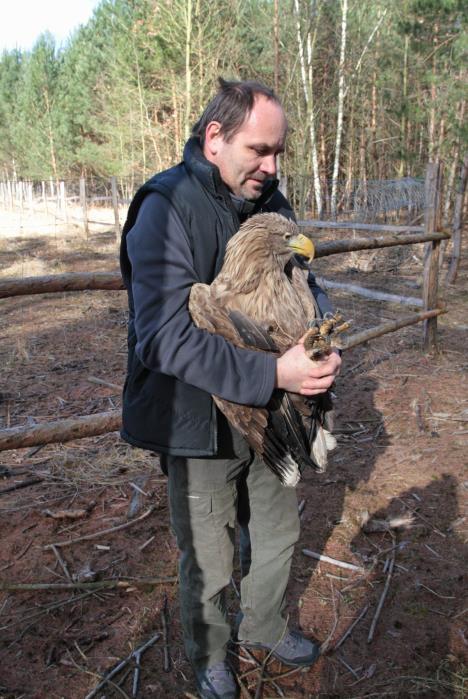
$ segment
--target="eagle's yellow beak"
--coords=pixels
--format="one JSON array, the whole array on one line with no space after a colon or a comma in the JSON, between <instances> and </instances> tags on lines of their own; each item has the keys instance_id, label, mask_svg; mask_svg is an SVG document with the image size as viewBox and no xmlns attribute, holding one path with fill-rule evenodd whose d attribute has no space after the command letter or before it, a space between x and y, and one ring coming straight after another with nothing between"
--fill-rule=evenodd
<instances>
[{"instance_id":1,"label":"eagle's yellow beak","mask_svg":"<svg viewBox=\"0 0 468 699\"><path fill-rule=\"evenodd\" d=\"M315 253L314 245L311 239L306 236L302 234L298 234L298 235L290 239L288 245L294 252L306 258L310 263L314 257Z\"/></svg>"}]
</instances>

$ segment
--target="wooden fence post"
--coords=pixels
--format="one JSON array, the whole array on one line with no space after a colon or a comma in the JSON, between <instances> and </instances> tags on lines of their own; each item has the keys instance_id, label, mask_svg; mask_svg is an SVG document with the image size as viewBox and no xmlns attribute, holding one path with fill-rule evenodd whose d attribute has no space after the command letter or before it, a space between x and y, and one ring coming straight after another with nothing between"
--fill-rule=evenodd
<instances>
[{"instance_id":1,"label":"wooden fence post","mask_svg":"<svg viewBox=\"0 0 468 699\"><path fill-rule=\"evenodd\" d=\"M435 309L438 305L438 284L440 240L427 242L424 249L423 305L424 310ZM428 164L425 181L425 197L424 226L426 234L433 234L436 227L438 207L438 189L440 165L437 161ZM437 350L437 317L423 321L423 351Z\"/></svg>"},{"instance_id":2,"label":"wooden fence post","mask_svg":"<svg viewBox=\"0 0 468 699\"><path fill-rule=\"evenodd\" d=\"M83 231L87 239L89 233L87 213L86 188L86 183L85 178L81 177L79 183L80 199L80 203L82 211L82 219Z\"/></svg>"},{"instance_id":3,"label":"wooden fence post","mask_svg":"<svg viewBox=\"0 0 468 699\"><path fill-rule=\"evenodd\" d=\"M118 194L116 177L114 175L111 179L111 184L112 200L114 212L115 226L115 231L116 241L118 244L120 243L121 231L119 215L118 200Z\"/></svg>"},{"instance_id":4,"label":"wooden fence post","mask_svg":"<svg viewBox=\"0 0 468 699\"><path fill-rule=\"evenodd\" d=\"M447 283L454 284L456 280L461 253L461 244L463 224L463 208L465 195L467 186L468 174L468 152L466 152L462 166L456 192L453 219L453 225L452 254L449 267L447 274Z\"/></svg>"}]
</instances>

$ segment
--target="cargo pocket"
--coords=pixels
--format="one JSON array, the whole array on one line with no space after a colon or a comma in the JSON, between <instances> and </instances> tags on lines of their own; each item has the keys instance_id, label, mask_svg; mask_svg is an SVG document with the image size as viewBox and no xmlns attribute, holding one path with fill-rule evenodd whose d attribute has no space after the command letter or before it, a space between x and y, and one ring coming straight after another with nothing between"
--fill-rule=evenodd
<instances>
[{"instance_id":1,"label":"cargo pocket","mask_svg":"<svg viewBox=\"0 0 468 699\"><path fill-rule=\"evenodd\" d=\"M187 503L191 518L194 517L199 518L208 517L212 512L213 506L211 494L203 493L192 493L187 495Z\"/></svg>"},{"instance_id":2,"label":"cargo pocket","mask_svg":"<svg viewBox=\"0 0 468 699\"><path fill-rule=\"evenodd\" d=\"M237 492L234 484L230 484L218 492L211 493L212 505L213 523L217 526L221 527L228 526L234 528L236 516L236 508Z\"/></svg>"}]
</instances>

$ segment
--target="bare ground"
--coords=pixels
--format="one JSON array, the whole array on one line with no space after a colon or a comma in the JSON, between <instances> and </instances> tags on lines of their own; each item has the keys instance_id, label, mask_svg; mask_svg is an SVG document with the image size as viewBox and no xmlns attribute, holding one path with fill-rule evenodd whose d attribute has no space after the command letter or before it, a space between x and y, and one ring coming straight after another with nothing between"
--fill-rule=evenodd
<instances>
[{"instance_id":1,"label":"bare ground","mask_svg":"<svg viewBox=\"0 0 468 699\"><path fill-rule=\"evenodd\" d=\"M298 501L304 501L301 542L296 551L289 594L290 623L326 643L327 651L313 668L284 675L288 669L270 660L265 668L250 659L232 657L246 697L452 697L463 698L466 685L466 521L463 510L468 486L466 467L468 405L466 389L466 261L456 286L443 292L451 312L439 321L439 354L428 356L420 352L421 326L414 326L346 353L337 389L337 446L326 474L306 473L299 488ZM0 592L0 699L83 699L117 663L159 631L162 635L142 656L138 698L189 697L196 693L191 670L184 656L179 625L176 582L156 582L177 576L177 552L169 526L165 481L155 455L128 447L116 433L59 445L5 452L0 458L0 513L1 519L0 580L10 583L57 583L114 579L139 580L127 589ZM120 390L92 379L122 385L125 368L126 298L121 292L86 292L13 298L0 301L2 383L0 409L0 428L102 411L120 405ZM0 219L0 255L3 277L116 268L116 251L113 231L93 232L86 241L77 229L9 229L10 219ZM316 262L320 275L416 296L421 264L409 254L392 251L377 257L366 275L362 270L362 258L339 256ZM376 304L333 292L334 303L354 319L355 330L407 313L404 309ZM132 696L133 663L95 696L111 698ZM364 518L383 520L402 515L413 517L411 527L370 533L361 528ZM115 527L133 520L130 527L50 550L43 547ZM350 570L304 556L303 547L364 569ZM387 592L372 640L367 640L384 588ZM230 593L230 611L234 615L237 607L234 586ZM356 620L349 637L339 641ZM133 521L153 508L142 521Z\"/></svg>"}]
</instances>

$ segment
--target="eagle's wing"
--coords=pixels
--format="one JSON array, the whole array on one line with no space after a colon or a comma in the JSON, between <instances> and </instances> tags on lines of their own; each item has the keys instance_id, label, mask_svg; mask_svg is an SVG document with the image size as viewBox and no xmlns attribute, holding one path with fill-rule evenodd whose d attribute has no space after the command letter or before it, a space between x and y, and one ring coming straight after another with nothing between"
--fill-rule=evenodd
<instances>
[{"instance_id":1,"label":"eagle's wing","mask_svg":"<svg viewBox=\"0 0 468 699\"><path fill-rule=\"evenodd\" d=\"M230 402L213 395L217 405L229 421L245 438L251 447L280 479L283 484L290 486L296 485L300 477L300 472L305 465L317 468L310 455L310 444L302 420L289 395L283 391L276 390L266 408L258 408ZM230 311L211 297L209 285L195 284L192 288L189 300L189 310L195 325L212 333L221 335L238 347L278 353L277 347L266 329L238 311Z\"/></svg>"}]
</instances>

